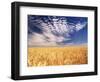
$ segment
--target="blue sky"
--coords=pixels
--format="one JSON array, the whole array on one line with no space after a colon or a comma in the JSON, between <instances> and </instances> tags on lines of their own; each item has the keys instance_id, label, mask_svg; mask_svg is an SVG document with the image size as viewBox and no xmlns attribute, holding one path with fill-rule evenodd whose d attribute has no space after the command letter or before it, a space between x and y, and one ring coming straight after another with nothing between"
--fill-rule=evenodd
<instances>
[{"instance_id":1,"label":"blue sky","mask_svg":"<svg viewBox=\"0 0 100 82\"><path fill-rule=\"evenodd\" d=\"M87 42L88 26L87 28L88 24L88 18L86 17L80 17L64 16L44 16L40 15L42 16L38 15L28 15L28 46L57 46L74 45L87 44L88 40Z\"/></svg>"}]
</instances>

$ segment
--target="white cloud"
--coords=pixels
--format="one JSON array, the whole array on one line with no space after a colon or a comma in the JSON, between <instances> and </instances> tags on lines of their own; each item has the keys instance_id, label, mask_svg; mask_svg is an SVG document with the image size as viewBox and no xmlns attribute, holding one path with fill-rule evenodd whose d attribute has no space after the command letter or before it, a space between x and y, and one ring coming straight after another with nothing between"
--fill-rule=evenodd
<instances>
[{"instance_id":1,"label":"white cloud","mask_svg":"<svg viewBox=\"0 0 100 82\"><path fill-rule=\"evenodd\" d=\"M45 33L42 35L43 34L34 33L33 36L32 34L28 40L28 45L31 46L57 46L58 45L57 42L59 42L63 41L64 38L60 36L61 37L58 37L54 35L51 33Z\"/></svg>"},{"instance_id":2,"label":"white cloud","mask_svg":"<svg viewBox=\"0 0 100 82\"><path fill-rule=\"evenodd\" d=\"M78 23L75 25L76 31L78 31L82 29L86 26L87 23L85 22L83 23Z\"/></svg>"},{"instance_id":3,"label":"white cloud","mask_svg":"<svg viewBox=\"0 0 100 82\"><path fill-rule=\"evenodd\" d=\"M72 39L70 37L70 32L71 34L74 30L78 31L85 27L86 23L87 22L81 23L77 23L76 25L74 24L69 25L66 20L62 20L54 19L56 20L52 19L52 25L51 22L48 22L48 24L42 21L38 20L36 21L40 24L36 24L36 26L42 30L44 32L41 34L33 32L32 34L28 36L28 45L31 46L58 46L59 44L57 43L61 43L61 45L63 41L67 41ZM58 35L58 36L54 34L55 33L59 34ZM66 37L63 36L66 35Z\"/></svg>"}]
</instances>

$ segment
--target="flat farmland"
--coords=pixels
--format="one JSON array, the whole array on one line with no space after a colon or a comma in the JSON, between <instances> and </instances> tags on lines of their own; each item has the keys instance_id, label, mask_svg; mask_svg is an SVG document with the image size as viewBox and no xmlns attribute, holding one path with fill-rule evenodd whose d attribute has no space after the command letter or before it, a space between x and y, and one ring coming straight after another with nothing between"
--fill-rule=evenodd
<instances>
[{"instance_id":1,"label":"flat farmland","mask_svg":"<svg viewBox=\"0 0 100 82\"><path fill-rule=\"evenodd\" d=\"M87 46L85 45L81 45L79 46L72 46L56 47L29 47L28 49L27 64L29 67L32 66L49 66L64 65L70 65L83 64L87 64L88 62L87 58L88 60Z\"/></svg>"}]
</instances>

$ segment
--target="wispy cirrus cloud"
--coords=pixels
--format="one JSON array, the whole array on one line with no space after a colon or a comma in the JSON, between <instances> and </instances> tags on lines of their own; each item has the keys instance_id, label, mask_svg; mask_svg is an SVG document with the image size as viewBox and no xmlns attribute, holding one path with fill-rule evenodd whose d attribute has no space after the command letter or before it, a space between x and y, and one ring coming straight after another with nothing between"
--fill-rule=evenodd
<instances>
[{"instance_id":1,"label":"wispy cirrus cloud","mask_svg":"<svg viewBox=\"0 0 100 82\"><path fill-rule=\"evenodd\" d=\"M87 22L79 23L81 22L77 23L75 26L77 32L78 31L85 27L87 24Z\"/></svg>"},{"instance_id":2,"label":"wispy cirrus cloud","mask_svg":"<svg viewBox=\"0 0 100 82\"><path fill-rule=\"evenodd\" d=\"M34 16L29 16L28 21L29 19L28 24L28 32L29 30L28 39L28 45L31 46L57 46L65 44L65 43L62 42L66 42L71 40L71 38L70 34L71 34L76 31L76 32L82 29L86 26L87 23L85 22L78 22L77 24L71 23L69 23L65 17L55 17L57 16L53 17L49 17L51 16L46 17L40 16L42 17L36 16L32 15ZM71 43L73 42L69 43L67 44L73 44Z\"/></svg>"}]
</instances>

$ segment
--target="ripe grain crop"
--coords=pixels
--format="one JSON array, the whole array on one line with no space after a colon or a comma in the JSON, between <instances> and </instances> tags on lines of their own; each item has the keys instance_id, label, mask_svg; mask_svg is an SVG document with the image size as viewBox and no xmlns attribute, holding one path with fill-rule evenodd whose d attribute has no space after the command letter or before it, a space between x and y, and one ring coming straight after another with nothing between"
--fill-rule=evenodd
<instances>
[{"instance_id":1,"label":"ripe grain crop","mask_svg":"<svg viewBox=\"0 0 100 82\"><path fill-rule=\"evenodd\" d=\"M29 47L28 50L28 59L27 63L28 61L27 65L30 66L49 66L64 65L68 65L83 64L87 64L88 62L87 54L88 56L87 50L87 46L82 45L80 46L71 46L57 47Z\"/></svg>"}]
</instances>

